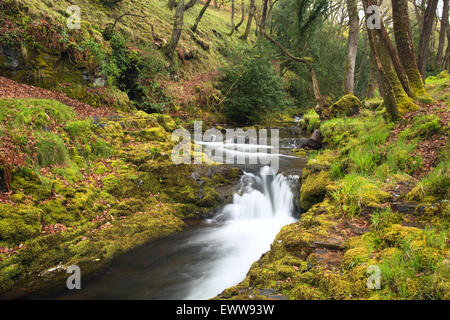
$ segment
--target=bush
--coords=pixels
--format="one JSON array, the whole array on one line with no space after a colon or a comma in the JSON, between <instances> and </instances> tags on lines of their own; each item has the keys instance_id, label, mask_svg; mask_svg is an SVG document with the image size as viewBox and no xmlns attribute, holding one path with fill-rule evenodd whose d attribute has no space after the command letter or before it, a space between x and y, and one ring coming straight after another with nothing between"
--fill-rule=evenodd
<instances>
[{"instance_id":1,"label":"bush","mask_svg":"<svg viewBox=\"0 0 450 320\"><path fill-rule=\"evenodd\" d=\"M280 108L286 104L285 94L283 90L281 78L276 75L268 58L256 52L251 51L244 53L238 57L234 57L229 65L222 70L219 87L225 98L224 103L225 113L229 121L241 125L250 125L259 121L269 113L280 110Z\"/></svg>"}]
</instances>

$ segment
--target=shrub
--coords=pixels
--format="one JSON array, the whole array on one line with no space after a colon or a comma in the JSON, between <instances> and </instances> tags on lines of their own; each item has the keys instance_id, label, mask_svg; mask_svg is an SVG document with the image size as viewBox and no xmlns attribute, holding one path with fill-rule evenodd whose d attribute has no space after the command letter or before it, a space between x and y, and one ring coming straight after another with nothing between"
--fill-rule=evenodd
<instances>
[{"instance_id":1,"label":"shrub","mask_svg":"<svg viewBox=\"0 0 450 320\"><path fill-rule=\"evenodd\" d=\"M256 123L269 113L280 110L280 108L286 104L285 94L283 90L281 78L276 75L268 58L255 51L250 51L240 56L240 60L235 56L229 65L222 70L222 75L220 79L219 88L224 96L224 103L225 113L229 121L241 125L250 125Z\"/></svg>"}]
</instances>

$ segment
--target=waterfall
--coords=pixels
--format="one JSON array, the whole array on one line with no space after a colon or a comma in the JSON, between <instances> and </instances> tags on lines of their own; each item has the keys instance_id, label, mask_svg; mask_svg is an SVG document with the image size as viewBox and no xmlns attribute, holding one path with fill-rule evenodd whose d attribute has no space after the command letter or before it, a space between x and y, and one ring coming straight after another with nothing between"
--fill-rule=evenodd
<instances>
[{"instance_id":1,"label":"waterfall","mask_svg":"<svg viewBox=\"0 0 450 320\"><path fill-rule=\"evenodd\" d=\"M292 216L293 210L293 196L288 179L281 174L276 174L268 167L262 167L258 176L247 172L241 177L241 184L239 192L234 195L233 203L224 207L220 215L223 225L215 229L198 236L187 244L201 246L204 254L215 258L203 265L198 267L202 269L202 276L191 283L189 293L185 299L210 299L227 288L235 285L244 279L252 263L259 259L261 255L269 250L270 246L277 234L283 226L296 221Z\"/></svg>"},{"instance_id":2,"label":"waterfall","mask_svg":"<svg viewBox=\"0 0 450 320\"><path fill-rule=\"evenodd\" d=\"M223 215L227 218L233 220L264 219L275 219L291 217L293 208L293 195L290 189L287 178L280 174L273 173L269 167L263 167L259 176L249 173L244 173L241 179L241 190L233 196L233 203L226 206L223 210Z\"/></svg>"}]
</instances>

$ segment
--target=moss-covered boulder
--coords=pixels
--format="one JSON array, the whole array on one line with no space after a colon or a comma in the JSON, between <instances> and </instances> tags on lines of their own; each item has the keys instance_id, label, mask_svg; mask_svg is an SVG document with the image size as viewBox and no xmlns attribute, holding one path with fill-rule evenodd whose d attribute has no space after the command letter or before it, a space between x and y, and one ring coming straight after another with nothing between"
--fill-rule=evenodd
<instances>
[{"instance_id":1,"label":"moss-covered boulder","mask_svg":"<svg viewBox=\"0 0 450 320\"><path fill-rule=\"evenodd\" d=\"M326 193L326 188L330 181L330 175L329 171L321 171L317 173L312 173L303 177L302 184L300 192L300 204L301 208L305 210L309 210L313 205L323 201L325 197Z\"/></svg>"},{"instance_id":2,"label":"moss-covered boulder","mask_svg":"<svg viewBox=\"0 0 450 320\"><path fill-rule=\"evenodd\" d=\"M361 101L355 96L351 94L349 94L344 96L332 105L330 110L332 118L333 117L346 116L352 116L358 113L360 109L361 105Z\"/></svg>"},{"instance_id":3,"label":"moss-covered boulder","mask_svg":"<svg viewBox=\"0 0 450 320\"><path fill-rule=\"evenodd\" d=\"M384 105L384 102L382 98L371 98L373 99L368 99L363 102L364 109L365 108L374 111L378 109Z\"/></svg>"},{"instance_id":4,"label":"moss-covered boulder","mask_svg":"<svg viewBox=\"0 0 450 320\"><path fill-rule=\"evenodd\" d=\"M174 131L177 127L176 123L175 122L169 115L159 114L157 116L157 120L160 125L168 132L170 132Z\"/></svg>"},{"instance_id":5,"label":"moss-covered boulder","mask_svg":"<svg viewBox=\"0 0 450 320\"><path fill-rule=\"evenodd\" d=\"M150 128L141 130L137 132L133 132L132 135L143 140L144 141L158 141L162 142L166 141L168 137L167 133L164 129L164 128L157 126L159 127Z\"/></svg>"}]
</instances>

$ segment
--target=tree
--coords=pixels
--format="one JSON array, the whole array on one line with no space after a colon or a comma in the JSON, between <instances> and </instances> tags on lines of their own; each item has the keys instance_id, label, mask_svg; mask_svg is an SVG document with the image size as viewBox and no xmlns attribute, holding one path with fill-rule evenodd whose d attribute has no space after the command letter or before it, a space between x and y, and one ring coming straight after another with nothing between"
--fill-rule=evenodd
<instances>
[{"instance_id":1,"label":"tree","mask_svg":"<svg viewBox=\"0 0 450 320\"><path fill-rule=\"evenodd\" d=\"M205 12L209 6L211 2L211 0L207 0L201 10L195 21L194 25L191 28L191 29L194 33L197 29L198 27L198 25L203 16Z\"/></svg>"},{"instance_id":2,"label":"tree","mask_svg":"<svg viewBox=\"0 0 450 320\"><path fill-rule=\"evenodd\" d=\"M355 70L357 51L358 44L359 26L359 17L358 13L357 0L347 0L347 5L349 21L348 51L344 69L344 93L354 93L354 84Z\"/></svg>"},{"instance_id":3,"label":"tree","mask_svg":"<svg viewBox=\"0 0 450 320\"><path fill-rule=\"evenodd\" d=\"M230 34L231 37L235 31L237 31L244 21L245 19L245 7L244 0L242 0L241 7L241 11L242 11L241 15L241 19L234 27L231 31Z\"/></svg>"},{"instance_id":4,"label":"tree","mask_svg":"<svg viewBox=\"0 0 450 320\"><path fill-rule=\"evenodd\" d=\"M173 58L173 53L177 46L182 33L183 23L185 8L185 1L183 0L179 0L178 4L177 4L175 13L172 33L170 41L163 48L164 53L171 61Z\"/></svg>"},{"instance_id":5,"label":"tree","mask_svg":"<svg viewBox=\"0 0 450 320\"><path fill-rule=\"evenodd\" d=\"M438 49L436 61L436 67L439 68L443 68L445 63L444 56L444 46L447 34L447 31L449 27L449 0L443 0L444 3L443 8L440 31Z\"/></svg>"},{"instance_id":6,"label":"tree","mask_svg":"<svg viewBox=\"0 0 450 320\"><path fill-rule=\"evenodd\" d=\"M247 25L244 33L241 37L241 39L246 40L248 37L250 32L252 21L254 17L256 9L255 5L254 0L250 0L250 5L249 14L247 22Z\"/></svg>"},{"instance_id":7,"label":"tree","mask_svg":"<svg viewBox=\"0 0 450 320\"><path fill-rule=\"evenodd\" d=\"M278 111L287 104L286 95L283 89L283 83L281 79L274 71L269 55L262 51L257 46L248 51L231 53L232 63L222 69L222 73L219 83L219 88L224 95L223 105L226 116L230 122L240 125L250 125L258 122L268 116L271 112Z\"/></svg>"},{"instance_id":8,"label":"tree","mask_svg":"<svg viewBox=\"0 0 450 320\"><path fill-rule=\"evenodd\" d=\"M310 57L300 57L291 53L303 51L307 45L307 40L311 33L320 22L328 9L328 0L301 0L284 3L280 11L274 17L273 23L274 25L274 35L276 35L276 39L263 30L261 30L262 35L280 50L282 55L295 63L299 63L306 67L311 77L312 83L313 93L317 103L317 109L322 111L326 106L326 97L320 92L319 83L313 64L314 60ZM296 16L291 16L287 20L284 12L292 12L296 12Z\"/></svg>"},{"instance_id":9,"label":"tree","mask_svg":"<svg viewBox=\"0 0 450 320\"><path fill-rule=\"evenodd\" d=\"M169 0L168 6L172 9L175 5L176 11L175 10L174 20L172 34L170 39L168 43L163 47L163 51L166 56L171 60L173 59L173 53L177 46L182 32L184 21L184 12L190 9L196 4L197 0L190 0L186 5L184 0L179 0L177 4L174 0Z\"/></svg>"},{"instance_id":10,"label":"tree","mask_svg":"<svg viewBox=\"0 0 450 320\"><path fill-rule=\"evenodd\" d=\"M401 64L405 71L409 81L409 86L412 92L412 96L421 100L429 102L431 99L425 90L421 74L420 73L417 64L414 48L408 10L408 0L392 0L393 15L394 31L397 49Z\"/></svg>"},{"instance_id":11,"label":"tree","mask_svg":"<svg viewBox=\"0 0 450 320\"><path fill-rule=\"evenodd\" d=\"M264 31L266 23L267 14L268 8L268 0L262 0L262 9L261 16L260 27L261 31Z\"/></svg>"},{"instance_id":12,"label":"tree","mask_svg":"<svg viewBox=\"0 0 450 320\"><path fill-rule=\"evenodd\" d=\"M397 120L402 112L417 109L417 106L414 104L405 91L399 78L393 61L391 53L388 48L386 41L383 37L385 37L383 25L381 23L381 28L370 28L367 23L367 29L368 37L374 61L378 71L378 77L379 87L383 97L387 111L392 121L393 120ZM366 21L368 21L373 13L369 9L370 6L377 6L377 0L363 0L363 3L366 16Z\"/></svg>"},{"instance_id":13,"label":"tree","mask_svg":"<svg viewBox=\"0 0 450 320\"><path fill-rule=\"evenodd\" d=\"M436 15L437 6L439 0L428 0L426 9L423 18L422 28L421 30L419 42L418 67L424 81L426 76L428 55L430 50L429 45L434 22Z\"/></svg>"}]
</instances>

